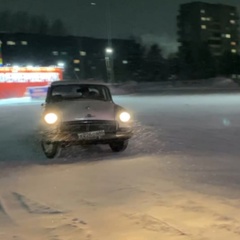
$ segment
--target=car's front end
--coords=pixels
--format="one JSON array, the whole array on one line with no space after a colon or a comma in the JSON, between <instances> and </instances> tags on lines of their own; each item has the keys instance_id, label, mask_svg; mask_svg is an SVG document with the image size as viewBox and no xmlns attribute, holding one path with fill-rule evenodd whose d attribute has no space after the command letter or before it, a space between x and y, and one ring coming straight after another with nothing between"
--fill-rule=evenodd
<instances>
[{"instance_id":1,"label":"car's front end","mask_svg":"<svg viewBox=\"0 0 240 240\"><path fill-rule=\"evenodd\" d=\"M77 144L87 143L96 144L108 144L112 142L112 141L127 140L131 138L133 134L132 131L132 124L130 121L127 123L123 123L117 120L95 120L87 119L67 121L59 122L54 124L50 124L46 122L45 117L47 116L51 117L47 114L52 114L52 118L54 113L48 113L43 117L43 121L41 125L41 134L44 139L51 142L55 142Z\"/></svg>"},{"instance_id":2,"label":"car's front end","mask_svg":"<svg viewBox=\"0 0 240 240\"><path fill-rule=\"evenodd\" d=\"M47 157L54 157L58 146L82 144L108 144L115 153L126 149L129 140L133 135L132 128L132 117L130 113L121 107L115 104L112 100L108 87L96 85L66 84L57 83L57 86L53 86L49 89L47 98L44 107L41 122L41 140L43 149ZM45 150L49 148L49 151Z\"/></svg>"}]
</instances>

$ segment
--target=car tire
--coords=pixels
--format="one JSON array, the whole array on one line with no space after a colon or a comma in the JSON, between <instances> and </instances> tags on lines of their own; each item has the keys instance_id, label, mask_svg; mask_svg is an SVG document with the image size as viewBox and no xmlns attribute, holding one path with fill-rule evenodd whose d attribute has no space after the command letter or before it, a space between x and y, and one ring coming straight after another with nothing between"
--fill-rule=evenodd
<instances>
[{"instance_id":1,"label":"car tire","mask_svg":"<svg viewBox=\"0 0 240 240\"><path fill-rule=\"evenodd\" d=\"M52 159L56 157L60 152L60 144L56 142L50 142L43 140L41 142L41 146L44 153L47 158Z\"/></svg>"},{"instance_id":2,"label":"car tire","mask_svg":"<svg viewBox=\"0 0 240 240\"><path fill-rule=\"evenodd\" d=\"M128 141L126 140L124 141L117 141L109 144L110 147L113 152L122 152L127 149L128 145Z\"/></svg>"}]
</instances>

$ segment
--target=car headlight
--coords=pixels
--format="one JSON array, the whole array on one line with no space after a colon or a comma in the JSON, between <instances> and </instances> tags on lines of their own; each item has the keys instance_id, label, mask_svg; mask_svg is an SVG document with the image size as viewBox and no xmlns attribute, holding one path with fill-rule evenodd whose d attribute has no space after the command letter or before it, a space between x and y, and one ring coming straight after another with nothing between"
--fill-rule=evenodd
<instances>
[{"instance_id":1,"label":"car headlight","mask_svg":"<svg viewBox=\"0 0 240 240\"><path fill-rule=\"evenodd\" d=\"M128 123L131 118L130 114L127 112L122 112L119 116L120 120L125 123L126 123L127 121Z\"/></svg>"},{"instance_id":2,"label":"car headlight","mask_svg":"<svg viewBox=\"0 0 240 240\"><path fill-rule=\"evenodd\" d=\"M49 113L45 115L44 118L44 119L46 123L51 125L56 123L58 120L58 116L54 113Z\"/></svg>"}]
</instances>

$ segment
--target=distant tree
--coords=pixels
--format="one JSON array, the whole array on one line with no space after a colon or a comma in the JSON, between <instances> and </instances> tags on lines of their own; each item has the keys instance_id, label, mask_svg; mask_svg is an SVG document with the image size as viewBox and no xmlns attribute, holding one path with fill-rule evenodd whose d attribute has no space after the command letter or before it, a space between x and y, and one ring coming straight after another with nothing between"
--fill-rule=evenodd
<instances>
[{"instance_id":1,"label":"distant tree","mask_svg":"<svg viewBox=\"0 0 240 240\"><path fill-rule=\"evenodd\" d=\"M9 28L9 32L20 32L25 33L29 32L30 21L30 17L28 13L24 12L15 12L17 13L13 13L11 17L10 23L8 27Z\"/></svg>"},{"instance_id":2,"label":"distant tree","mask_svg":"<svg viewBox=\"0 0 240 240\"><path fill-rule=\"evenodd\" d=\"M146 54L145 61L145 66L144 68L146 76L146 80L151 81L158 81L167 80L167 73L166 68L165 61L162 55L162 51L158 45L156 44L155 44L151 46L149 50Z\"/></svg>"},{"instance_id":3,"label":"distant tree","mask_svg":"<svg viewBox=\"0 0 240 240\"><path fill-rule=\"evenodd\" d=\"M39 16L39 26L38 33L41 34L48 34L50 30L49 22L46 18L45 16Z\"/></svg>"},{"instance_id":4,"label":"distant tree","mask_svg":"<svg viewBox=\"0 0 240 240\"><path fill-rule=\"evenodd\" d=\"M199 49L197 63L197 70L201 78L208 78L215 77L216 75L216 63L215 59L212 54L207 44L202 44Z\"/></svg>"},{"instance_id":5,"label":"distant tree","mask_svg":"<svg viewBox=\"0 0 240 240\"><path fill-rule=\"evenodd\" d=\"M181 63L180 68L182 78L195 80L193 79L205 79L213 77L216 75L216 63L215 59L211 53L207 44L203 44L196 46L195 44L193 48L193 46L187 47L183 50L180 53L180 59Z\"/></svg>"},{"instance_id":6,"label":"distant tree","mask_svg":"<svg viewBox=\"0 0 240 240\"><path fill-rule=\"evenodd\" d=\"M62 36L66 35L66 31L67 32L65 27L61 19L58 19L54 21L51 26L50 30L50 34L53 35L58 36Z\"/></svg>"},{"instance_id":7,"label":"distant tree","mask_svg":"<svg viewBox=\"0 0 240 240\"><path fill-rule=\"evenodd\" d=\"M11 19L12 17L12 13L9 11L2 11L4 12L0 12L0 31L3 32L9 32L10 28Z\"/></svg>"},{"instance_id":8,"label":"distant tree","mask_svg":"<svg viewBox=\"0 0 240 240\"><path fill-rule=\"evenodd\" d=\"M116 82L124 82L129 80L129 76L128 72L129 73L127 68L127 64L124 64L122 60L123 59L117 58L115 59L114 60L114 65L113 63L114 71L114 77Z\"/></svg>"},{"instance_id":9,"label":"distant tree","mask_svg":"<svg viewBox=\"0 0 240 240\"><path fill-rule=\"evenodd\" d=\"M240 74L240 56L237 54L233 53L229 51L230 52L226 52L220 57L219 62L219 71L221 75L230 76L228 75L236 74Z\"/></svg>"},{"instance_id":10,"label":"distant tree","mask_svg":"<svg viewBox=\"0 0 240 240\"><path fill-rule=\"evenodd\" d=\"M178 54L174 53L176 54L173 54L169 55L166 61L166 66L170 80L175 81L179 78L180 68L180 60Z\"/></svg>"},{"instance_id":11,"label":"distant tree","mask_svg":"<svg viewBox=\"0 0 240 240\"><path fill-rule=\"evenodd\" d=\"M29 33L35 33L35 34L39 33L40 26L41 22L40 24L40 20L39 16L35 15L32 15L30 20Z\"/></svg>"},{"instance_id":12,"label":"distant tree","mask_svg":"<svg viewBox=\"0 0 240 240\"><path fill-rule=\"evenodd\" d=\"M191 79L193 74L193 70L194 54L192 50L192 47L186 46L182 46L178 54L180 62L179 60L180 75L179 73L181 79L185 80L187 79Z\"/></svg>"},{"instance_id":13,"label":"distant tree","mask_svg":"<svg viewBox=\"0 0 240 240\"><path fill-rule=\"evenodd\" d=\"M51 33L54 35L65 35L66 33L66 29L62 21L58 19L50 26L49 22L45 16L41 15L42 16L36 15L30 15L29 13L21 11L17 12L5 11L1 12L0 13L0 31L4 32L15 33L17 32L28 33L47 34Z\"/></svg>"},{"instance_id":14,"label":"distant tree","mask_svg":"<svg viewBox=\"0 0 240 240\"><path fill-rule=\"evenodd\" d=\"M144 80L144 64L145 60L144 58L145 52L145 48L139 43L138 43L135 41L133 45L128 49L128 55L127 62L128 60L127 69L129 77L129 78L135 81L140 81Z\"/></svg>"},{"instance_id":15,"label":"distant tree","mask_svg":"<svg viewBox=\"0 0 240 240\"><path fill-rule=\"evenodd\" d=\"M48 34L50 30L49 22L48 21L45 16L42 16L35 15L31 16L31 18L29 30L30 33L44 34Z\"/></svg>"}]
</instances>

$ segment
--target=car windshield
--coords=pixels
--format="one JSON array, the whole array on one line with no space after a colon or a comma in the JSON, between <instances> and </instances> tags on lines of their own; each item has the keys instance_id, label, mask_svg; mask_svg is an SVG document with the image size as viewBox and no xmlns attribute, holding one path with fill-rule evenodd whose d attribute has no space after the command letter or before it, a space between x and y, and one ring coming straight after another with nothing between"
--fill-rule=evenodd
<instances>
[{"instance_id":1,"label":"car windshield","mask_svg":"<svg viewBox=\"0 0 240 240\"><path fill-rule=\"evenodd\" d=\"M52 102L60 101L65 100L77 100L75 99L82 100L92 100L109 101L111 100L110 96L109 91L105 86L97 85L90 85L68 84L70 85L65 85L53 86L50 91L49 101Z\"/></svg>"}]
</instances>

